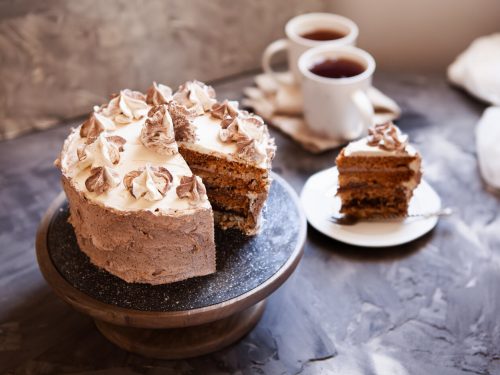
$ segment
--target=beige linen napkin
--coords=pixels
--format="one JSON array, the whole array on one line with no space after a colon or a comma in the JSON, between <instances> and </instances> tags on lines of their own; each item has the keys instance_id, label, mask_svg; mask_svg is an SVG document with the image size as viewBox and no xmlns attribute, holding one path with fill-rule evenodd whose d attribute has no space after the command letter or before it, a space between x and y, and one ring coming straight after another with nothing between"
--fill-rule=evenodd
<instances>
[{"instance_id":1,"label":"beige linen napkin","mask_svg":"<svg viewBox=\"0 0 500 375\"><path fill-rule=\"evenodd\" d=\"M289 136L311 152L317 153L340 146L346 142L342 140L327 139L323 136L319 136L309 130L303 117L302 108L302 98L300 88L294 85L285 85L278 83L271 75L261 74L255 77L256 86L244 88L245 99L241 102L245 106L252 107L255 112L262 117L270 124ZM398 118L401 112L400 108L393 100L382 93L377 89L373 87L368 90L368 96L374 106L375 114L374 123L381 123Z\"/></svg>"}]
</instances>

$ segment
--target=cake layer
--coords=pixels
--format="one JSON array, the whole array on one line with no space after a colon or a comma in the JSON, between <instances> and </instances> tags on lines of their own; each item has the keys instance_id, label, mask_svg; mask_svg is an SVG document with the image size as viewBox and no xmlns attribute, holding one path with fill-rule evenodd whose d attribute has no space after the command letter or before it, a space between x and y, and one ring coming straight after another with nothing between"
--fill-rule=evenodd
<instances>
[{"instance_id":1,"label":"cake layer","mask_svg":"<svg viewBox=\"0 0 500 375\"><path fill-rule=\"evenodd\" d=\"M270 180L267 169L259 168L255 166L221 158L213 154L205 154L181 145L180 151L194 172L201 177L207 189L207 195L215 212L214 215L216 224L224 229L233 228L239 229L248 235L253 235L258 232L260 224L260 215L269 190Z\"/></svg>"},{"instance_id":2,"label":"cake layer","mask_svg":"<svg viewBox=\"0 0 500 375\"><path fill-rule=\"evenodd\" d=\"M264 169L251 165L225 159L217 155L201 153L184 145L179 148L179 151L189 165L192 170L196 170L201 177L207 179L207 183L211 179L213 184L247 188L256 192L267 191L269 183L269 174L268 169Z\"/></svg>"},{"instance_id":3,"label":"cake layer","mask_svg":"<svg viewBox=\"0 0 500 375\"><path fill-rule=\"evenodd\" d=\"M352 215L360 218L381 217L391 217L395 216L397 217L406 215L408 208L408 204L406 200L395 200L387 197L385 198L380 197L376 199L351 200L343 202L340 212L346 215Z\"/></svg>"},{"instance_id":4,"label":"cake layer","mask_svg":"<svg viewBox=\"0 0 500 375\"><path fill-rule=\"evenodd\" d=\"M420 160L418 156L390 156L386 157L372 156L371 157L365 156L356 156L346 157L343 151L342 151L337 159L336 163L339 170L343 172L352 171L357 171L362 172L372 170L384 170L396 172L397 171L403 172L409 169L414 171L418 171L420 166Z\"/></svg>"},{"instance_id":5,"label":"cake layer","mask_svg":"<svg viewBox=\"0 0 500 375\"><path fill-rule=\"evenodd\" d=\"M263 186L259 185L253 180L248 181L242 179L236 178L232 175L222 174L215 174L211 172L206 171L202 171L196 168L191 169L197 176L201 177L203 181L206 186L215 186L223 188L229 188L238 193L244 194L248 192L261 193L265 193L267 190L267 186Z\"/></svg>"},{"instance_id":6,"label":"cake layer","mask_svg":"<svg viewBox=\"0 0 500 375\"><path fill-rule=\"evenodd\" d=\"M230 189L226 189L215 187L211 187L207 184L207 194L212 205L212 209L225 210L244 216L247 216L249 213L251 200L250 202L249 196L236 194L232 193Z\"/></svg>"},{"instance_id":7,"label":"cake layer","mask_svg":"<svg viewBox=\"0 0 500 375\"><path fill-rule=\"evenodd\" d=\"M403 184L407 184L411 181L415 181L418 183L420 176L414 172L408 170L404 172L369 171L368 172L348 173L343 173L339 174L339 186L342 188L365 186L373 184L389 187L394 187Z\"/></svg>"},{"instance_id":8,"label":"cake layer","mask_svg":"<svg viewBox=\"0 0 500 375\"><path fill-rule=\"evenodd\" d=\"M176 216L160 216L146 210L129 214L108 209L88 201L82 193L77 191L64 175L62 179L64 189L70 203L70 222L75 229L79 246L89 257L92 263L129 282L161 284L183 280L192 277L210 274L216 271L215 256L215 245L213 235L213 216L210 208L196 208Z\"/></svg>"},{"instance_id":9,"label":"cake layer","mask_svg":"<svg viewBox=\"0 0 500 375\"><path fill-rule=\"evenodd\" d=\"M368 187L363 186L348 188L338 188L337 195L341 197L342 200L355 199L371 198L386 197L396 198L397 197L401 197L405 199L410 198L412 194L412 189L408 189L401 186L393 187L386 187L378 185L371 185Z\"/></svg>"}]
</instances>

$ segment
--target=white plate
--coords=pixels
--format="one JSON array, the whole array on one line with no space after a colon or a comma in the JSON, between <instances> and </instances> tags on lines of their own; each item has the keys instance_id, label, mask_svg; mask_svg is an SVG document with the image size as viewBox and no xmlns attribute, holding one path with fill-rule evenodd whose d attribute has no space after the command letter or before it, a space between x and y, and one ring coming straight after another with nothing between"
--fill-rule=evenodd
<instances>
[{"instance_id":1,"label":"white plate","mask_svg":"<svg viewBox=\"0 0 500 375\"><path fill-rule=\"evenodd\" d=\"M403 244L420 237L434 228L438 221L438 217L424 218L408 218L400 221L380 222L361 222L351 226L340 225L332 223L329 219L333 214L338 214L341 206L340 198L335 196L338 183L338 169L334 167L314 174L308 179L301 193L301 200L308 221L315 229L332 238L348 244L366 247L383 247ZM441 209L441 201L435 190L423 179L415 190L408 209L409 214L432 212Z\"/></svg>"}]
</instances>

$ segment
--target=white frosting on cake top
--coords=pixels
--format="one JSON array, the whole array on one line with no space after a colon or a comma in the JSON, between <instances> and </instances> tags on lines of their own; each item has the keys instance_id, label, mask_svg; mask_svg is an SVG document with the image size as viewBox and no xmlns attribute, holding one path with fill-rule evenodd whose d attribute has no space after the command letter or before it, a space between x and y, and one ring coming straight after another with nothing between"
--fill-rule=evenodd
<instances>
[{"instance_id":1,"label":"white frosting on cake top","mask_svg":"<svg viewBox=\"0 0 500 375\"><path fill-rule=\"evenodd\" d=\"M160 152L162 147L148 147L150 142L144 143L146 118L153 104L159 104L170 99L168 87L161 85L154 85L148 92L148 97L139 92L124 89L105 106L94 108L93 120L106 123L97 123L82 132L80 126L73 130L65 142L59 161L62 173L87 199L101 205L123 211L147 210L153 212L183 213L187 210L210 206L205 193L196 201L181 197L177 192L182 176L193 176L190 168L175 147L167 152ZM268 133L267 128L259 117L237 109L237 102L230 102L230 118L213 116L210 109L216 102L214 89L196 81L183 84L172 100L185 103L192 116L192 126L195 131L195 141L181 142L183 146L203 153L212 154L224 159L241 162L265 169L269 168L274 152L274 144ZM161 178L162 168L166 168L171 176L167 191L163 191L165 178ZM221 131L227 131L231 133L230 139L221 138ZM162 141L169 137L157 137L153 131L152 141ZM156 95L159 89L169 95ZM159 190L154 189L155 180ZM145 172L146 166L152 169ZM123 179L129 176L128 183Z\"/></svg>"},{"instance_id":2,"label":"white frosting on cake top","mask_svg":"<svg viewBox=\"0 0 500 375\"><path fill-rule=\"evenodd\" d=\"M385 122L387 123L377 124L368 129L368 136L357 141L349 143L347 147L344 150L344 155L348 157L351 156L385 156L413 156L417 154L417 152L408 142L408 136L402 133L400 129L391 122Z\"/></svg>"},{"instance_id":3,"label":"white frosting on cake top","mask_svg":"<svg viewBox=\"0 0 500 375\"><path fill-rule=\"evenodd\" d=\"M81 192L90 200L111 208L119 210L148 210L154 212L158 209L159 211L172 213L201 207L210 208L208 198L198 202L194 205L187 199L180 199L177 195L176 190L182 176L191 176L192 172L180 154L170 155L162 155L145 147L140 140L140 134L145 118L125 125L118 125L116 130L107 132L106 136L115 135L123 137L126 141L118 163L111 168L120 176L120 184L102 194L97 194L86 189L85 182L90 175L90 167L78 160L77 149L85 145L86 139L79 136L80 127L76 128L67 139L61 157L61 169L64 175L70 179L77 189ZM171 185L163 198L158 200L148 200L143 197L136 199L125 186L123 182L124 176L131 171L144 168L147 164L157 167L166 167L173 177ZM105 136L102 132L100 137Z\"/></svg>"},{"instance_id":4,"label":"white frosting on cake top","mask_svg":"<svg viewBox=\"0 0 500 375\"><path fill-rule=\"evenodd\" d=\"M406 145L405 149L401 150L386 150L381 148L377 146L370 146L368 143L368 137L365 137L359 140L349 143L344 149L344 155L348 157L349 156L364 156L368 157L373 156L400 156L404 155L409 156L415 156L417 152L413 146L409 144Z\"/></svg>"}]
</instances>

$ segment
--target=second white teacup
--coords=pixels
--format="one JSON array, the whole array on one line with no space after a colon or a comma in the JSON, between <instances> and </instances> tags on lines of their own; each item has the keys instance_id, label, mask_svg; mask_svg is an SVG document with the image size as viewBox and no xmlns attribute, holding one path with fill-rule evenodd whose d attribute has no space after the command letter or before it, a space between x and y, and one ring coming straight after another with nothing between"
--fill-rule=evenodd
<instances>
[{"instance_id":1,"label":"second white teacup","mask_svg":"<svg viewBox=\"0 0 500 375\"><path fill-rule=\"evenodd\" d=\"M311 48L328 44L339 46L355 45L359 33L357 25L349 19L339 15L328 13L309 13L294 17L288 21L285 27L286 39L280 39L275 41L268 46L265 51L262 58L262 67L265 73L272 75L277 80L282 83L289 84L300 82L300 73L297 65L299 57L306 51ZM271 62L273 56L277 53L286 50L288 53L288 65L293 77L293 82L286 82L283 77L290 77L276 72L272 69Z\"/></svg>"},{"instance_id":2,"label":"second white teacup","mask_svg":"<svg viewBox=\"0 0 500 375\"><path fill-rule=\"evenodd\" d=\"M299 59L298 66L300 72L303 98L304 117L310 129L317 134L333 139L348 141L357 138L366 134L367 130L374 122L374 109L367 95L367 91L370 87L375 67L375 62L372 56L365 51L352 46L340 47L326 45L313 48L304 53Z\"/></svg>"}]
</instances>

